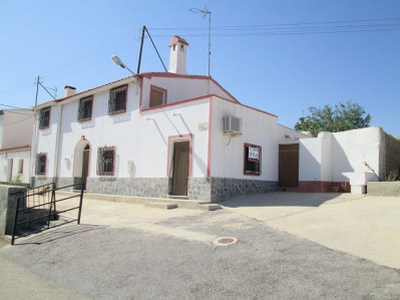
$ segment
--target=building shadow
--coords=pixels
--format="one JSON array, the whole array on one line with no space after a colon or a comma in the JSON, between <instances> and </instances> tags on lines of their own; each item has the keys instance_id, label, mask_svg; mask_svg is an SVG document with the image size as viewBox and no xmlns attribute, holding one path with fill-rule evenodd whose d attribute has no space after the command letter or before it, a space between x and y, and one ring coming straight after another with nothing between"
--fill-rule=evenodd
<instances>
[{"instance_id":1,"label":"building shadow","mask_svg":"<svg viewBox=\"0 0 400 300\"><path fill-rule=\"evenodd\" d=\"M82 224L80 225L74 224L53 228L48 229L50 230L43 231L39 233L30 235L25 237L22 237L15 242L14 246L31 245L39 245L48 243L65 238L84 233L91 231L104 229L108 227L106 226Z\"/></svg>"}]
</instances>

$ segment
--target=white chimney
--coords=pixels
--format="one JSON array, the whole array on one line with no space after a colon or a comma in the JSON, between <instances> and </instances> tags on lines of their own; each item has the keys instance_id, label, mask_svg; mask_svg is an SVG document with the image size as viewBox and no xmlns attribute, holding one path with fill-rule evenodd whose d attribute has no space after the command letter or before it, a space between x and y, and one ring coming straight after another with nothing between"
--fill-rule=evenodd
<instances>
[{"instance_id":1,"label":"white chimney","mask_svg":"<svg viewBox=\"0 0 400 300\"><path fill-rule=\"evenodd\" d=\"M76 94L76 88L71 86L65 86L64 89L64 97L68 97Z\"/></svg>"},{"instance_id":2,"label":"white chimney","mask_svg":"<svg viewBox=\"0 0 400 300\"><path fill-rule=\"evenodd\" d=\"M175 34L169 44L170 49L170 55L169 72L179 74L185 75L187 74L186 69L186 54L187 48L189 45L187 41L180 37L176 35Z\"/></svg>"}]
</instances>

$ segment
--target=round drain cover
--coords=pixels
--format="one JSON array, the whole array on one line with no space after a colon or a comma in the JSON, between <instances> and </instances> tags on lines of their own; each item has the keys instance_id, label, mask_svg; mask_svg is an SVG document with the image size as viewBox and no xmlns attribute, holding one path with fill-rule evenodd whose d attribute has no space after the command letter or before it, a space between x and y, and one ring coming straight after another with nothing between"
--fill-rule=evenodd
<instances>
[{"instance_id":1,"label":"round drain cover","mask_svg":"<svg viewBox=\"0 0 400 300\"><path fill-rule=\"evenodd\" d=\"M213 244L219 246L227 246L235 243L238 242L238 239L233 237L219 237L213 241Z\"/></svg>"}]
</instances>

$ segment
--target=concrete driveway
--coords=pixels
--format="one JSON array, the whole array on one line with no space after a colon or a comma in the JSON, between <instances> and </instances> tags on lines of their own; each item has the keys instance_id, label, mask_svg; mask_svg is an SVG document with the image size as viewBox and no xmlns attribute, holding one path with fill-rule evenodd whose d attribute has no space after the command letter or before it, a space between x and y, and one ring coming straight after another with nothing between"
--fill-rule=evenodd
<instances>
[{"instance_id":1,"label":"concrete driveway","mask_svg":"<svg viewBox=\"0 0 400 300\"><path fill-rule=\"evenodd\" d=\"M259 220L272 227L309 240L329 248L351 254L374 262L381 265L393 268L400 269L400 197L380 197L361 195L326 193L299 193L277 192L268 194L246 196L242 196L223 202L224 207Z\"/></svg>"}]
</instances>

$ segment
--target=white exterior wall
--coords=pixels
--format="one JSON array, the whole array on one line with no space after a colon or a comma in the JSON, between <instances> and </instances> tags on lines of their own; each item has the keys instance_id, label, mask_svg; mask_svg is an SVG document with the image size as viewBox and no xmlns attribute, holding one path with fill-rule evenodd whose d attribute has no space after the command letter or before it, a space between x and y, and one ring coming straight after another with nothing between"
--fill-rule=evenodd
<instances>
[{"instance_id":1,"label":"white exterior wall","mask_svg":"<svg viewBox=\"0 0 400 300\"><path fill-rule=\"evenodd\" d=\"M211 177L232 178L254 180L261 180L278 181L278 145L276 133L277 118L268 114L237 104L214 97L212 103L212 132L211 145L212 149L211 158ZM260 176L244 175L244 144L247 143L257 145L262 147L262 163ZM231 115L242 119L242 136L232 137L223 134L223 117Z\"/></svg>"},{"instance_id":2,"label":"white exterior wall","mask_svg":"<svg viewBox=\"0 0 400 300\"><path fill-rule=\"evenodd\" d=\"M143 83L143 99L142 108L149 108L150 90L150 85L154 85L167 90L167 102L168 104L209 94L214 94L227 99L234 100L231 95L226 92L211 80L209 81L205 79L189 78L181 77L183 78L175 77L157 77L153 76L151 80L144 78ZM208 93L208 86L210 83L210 93Z\"/></svg>"},{"instance_id":3,"label":"white exterior wall","mask_svg":"<svg viewBox=\"0 0 400 300\"><path fill-rule=\"evenodd\" d=\"M381 138L381 132L379 127L369 127L371 128L366 128L336 133L333 134L334 139L332 148L333 154L332 160L333 164L333 181L343 181L348 179L342 175L342 172L372 172L365 164L365 161L379 175L379 154Z\"/></svg>"},{"instance_id":4,"label":"white exterior wall","mask_svg":"<svg viewBox=\"0 0 400 300\"><path fill-rule=\"evenodd\" d=\"M346 172L372 172L365 164L365 161L379 175L379 154L381 139L379 127L366 128L335 133L321 132L317 138L303 139L300 140L300 150L299 181L333 181L340 182L349 180L341 173Z\"/></svg>"},{"instance_id":5,"label":"white exterior wall","mask_svg":"<svg viewBox=\"0 0 400 300\"><path fill-rule=\"evenodd\" d=\"M16 176L19 175L18 169L19 167L19 161L23 159L23 171L20 176L20 181L23 183L29 183L29 178L30 156L30 149L25 149L23 150L19 150L4 152L0 153L0 182L8 182L8 176L10 171L8 169L8 162L11 158L13 160L11 174L11 180L15 180Z\"/></svg>"},{"instance_id":6,"label":"white exterior wall","mask_svg":"<svg viewBox=\"0 0 400 300\"><path fill-rule=\"evenodd\" d=\"M311 138L311 136L305 134L297 131L291 128L284 126L280 124L277 124L276 129L276 136L279 143L280 144L288 144L299 143L299 139L306 138Z\"/></svg>"},{"instance_id":7,"label":"white exterior wall","mask_svg":"<svg viewBox=\"0 0 400 300\"><path fill-rule=\"evenodd\" d=\"M29 110L21 110L7 110L3 111L2 120L0 125L2 129L0 143L0 148L7 148L24 145L30 145L32 141L33 127L35 118L33 112Z\"/></svg>"},{"instance_id":8,"label":"white exterior wall","mask_svg":"<svg viewBox=\"0 0 400 300\"><path fill-rule=\"evenodd\" d=\"M205 176L207 169L206 165L207 157L208 131L199 129L199 124L208 122L209 105L208 100L192 102L177 107L173 106L146 112L141 115L139 111L140 94L135 82L128 85L128 94L127 109L125 113L114 115L108 115L108 105L109 91L112 87L94 95L92 117L91 121L81 123L77 122L77 113L79 100L63 105L63 110L59 164L59 177L73 177L74 170L74 154L75 148L83 135L90 145L89 177L108 177L96 175L97 148L107 146L116 146L115 172L114 176L118 178L139 177L145 178L158 177L167 177L168 156L172 151L168 152L169 142L169 137L174 136L192 134L193 151L192 168L192 177L198 177Z\"/></svg>"},{"instance_id":9,"label":"white exterior wall","mask_svg":"<svg viewBox=\"0 0 400 300\"><path fill-rule=\"evenodd\" d=\"M39 175L37 176L50 177L55 177L54 170L54 162L56 150L56 139L57 131L58 113L58 109L57 105L52 105L50 113L50 123L48 128L42 129L38 129L38 137L36 149L36 154L46 153L47 157L46 166L46 175ZM35 165L33 163L33 174L36 175ZM40 108L39 111L37 118L40 118ZM36 161L36 157L33 157L34 161ZM39 122L37 119L37 125ZM46 106L41 107L45 108Z\"/></svg>"}]
</instances>

